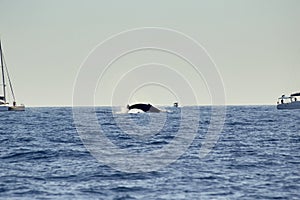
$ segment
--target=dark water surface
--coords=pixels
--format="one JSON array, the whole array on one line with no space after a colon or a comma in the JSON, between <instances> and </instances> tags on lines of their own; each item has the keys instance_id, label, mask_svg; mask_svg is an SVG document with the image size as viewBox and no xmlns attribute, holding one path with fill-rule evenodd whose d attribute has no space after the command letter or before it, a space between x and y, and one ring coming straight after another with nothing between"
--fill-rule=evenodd
<instances>
[{"instance_id":1,"label":"dark water surface","mask_svg":"<svg viewBox=\"0 0 300 200\"><path fill-rule=\"evenodd\" d=\"M273 106L233 106L227 107L226 122L218 142L211 153L203 159L198 158L198 154L210 120L210 109L206 107L200 107L200 126L196 137L186 152L175 162L157 171L142 173L125 173L114 169L98 161L86 150L74 125L72 114L72 108L29 108L24 112L0 112L0 199L300 199L300 110L284 111L279 111ZM172 140L178 131L177 116L176 112L170 113L161 133L152 137L148 137L146 141L139 142L140 137L130 137L117 128L113 116L108 107L97 108L97 114L109 139L121 148L142 151L149 151L161 148ZM130 114L137 125L143 126L143 123L150 123L148 114ZM194 108L190 107L193 114Z\"/></svg>"}]
</instances>

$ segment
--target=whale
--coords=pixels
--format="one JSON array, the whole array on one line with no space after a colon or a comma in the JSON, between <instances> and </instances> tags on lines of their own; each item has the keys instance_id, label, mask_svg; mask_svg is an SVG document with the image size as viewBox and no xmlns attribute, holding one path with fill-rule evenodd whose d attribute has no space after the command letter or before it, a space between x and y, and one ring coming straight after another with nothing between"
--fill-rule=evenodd
<instances>
[{"instance_id":1,"label":"whale","mask_svg":"<svg viewBox=\"0 0 300 200\"><path fill-rule=\"evenodd\" d=\"M157 108L150 104L138 103L137 104L127 105L128 112L132 110L139 110L143 112L147 112L156 113L162 112L161 110Z\"/></svg>"}]
</instances>

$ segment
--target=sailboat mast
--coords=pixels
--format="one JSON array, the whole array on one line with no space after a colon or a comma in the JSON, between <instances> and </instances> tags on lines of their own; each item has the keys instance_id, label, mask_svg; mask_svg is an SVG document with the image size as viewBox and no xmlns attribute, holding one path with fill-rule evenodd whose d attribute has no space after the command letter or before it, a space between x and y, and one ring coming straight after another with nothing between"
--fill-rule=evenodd
<instances>
[{"instance_id":1,"label":"sailboat mast","mask_svg":"<svg viewBox=\"0 0 300 200\"><path fill-rule=\"evenodd\" d=\"M1 63L2 77L3 92L4 103L5 101L6 103L6 97L5 84L4 69L4 62L2 49L1 40L0 41L0 47L1 59Z\"/></svg>"}]
</instances>

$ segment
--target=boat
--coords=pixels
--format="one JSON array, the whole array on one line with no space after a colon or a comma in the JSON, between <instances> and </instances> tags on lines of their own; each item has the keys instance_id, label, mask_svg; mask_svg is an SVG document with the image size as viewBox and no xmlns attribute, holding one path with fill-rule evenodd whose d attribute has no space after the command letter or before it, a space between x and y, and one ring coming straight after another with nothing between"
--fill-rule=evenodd
<instances>
[{"instance_id":1,"label":"boat","mask_svg":"<svg viewBox=\"0 0 300 200\"><path fill-rule=\"evenodd\" d=\"M277 109L300 109L300 101L297 99L300 98L300 92L296 93L294 93L289 96L282 95L282 96L278 98L277 107Z\"/></svg>"},{"instance_id":2,"label":"boat","mask_svg":"<svg viewBox=\"0 0 300 200\"><path fill-rule=\"evenodd\" d=\"M13 89L12 84L7 67L5 61L3 52L2 48L1 39L0 41L0 57L1 61L2 85L2 95L0 95L0 111L25 111L25 105L21 104L22 105L17 105L15 95ZM8 92L10 92L13 100L13 103L11 104L7 101L8 99ZM7 92L6 87L6 80L7 80L9 84L8 85L9 89Z\"/></svg>"},{"instance_id":3,"label":"boat","mask_svg":"<svg viewBox=\"0 0 300 200\"><path fill-rule=\"evenodd\" d=\"M135 113L148 112L157 113L162 112L161 110L157 108L150 104L138 103L137 104L129 105L127 105L128 113Z\"/></svg>"}]
</instances>

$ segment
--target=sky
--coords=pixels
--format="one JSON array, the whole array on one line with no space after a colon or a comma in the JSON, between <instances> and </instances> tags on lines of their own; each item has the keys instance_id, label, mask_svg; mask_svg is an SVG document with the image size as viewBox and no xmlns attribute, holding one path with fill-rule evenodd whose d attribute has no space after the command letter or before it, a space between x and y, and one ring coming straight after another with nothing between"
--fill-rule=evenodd
<instances>
[{"instance_id":1,"label":"sky","mask_svg":"<svg viewBox=\"0 0 300 200\"><path fill-rule=\"evenodd\" d=\"M18 103L23 103L28 106L72 106L73 93L80 70L91 53L99 44L111 36L127 30L145 27L159 27L175 30L185 34L197 41L207 52L216 65L223 83L227 105L271 105L276 104L277 98L282 95L300 91L300 0L246 0L176 1L172 0L160 1L156 0L150 1L133 0L129 1L63 0L29 0L25 1L9 0L0 0L0 35L7 65L10 73ZM132 88L130 99L124 99L116 93L111 97L113 91L122 91L121 86L126 86L135 77L127 76L122 76L135 67L144 63L166 63L181 75L195 88L194 92L197 99L197 104L206 105L211 103L211 97L205 81L206 77L196 77L189 66L177 57L164 52L147 50L142 52L138 52L125 56L113 64L106 76L95 85L95 105L110 105L112 101L120 104L129 102L142 101L170 105L184 94L172 93L171 86L164 86L155 84ZM162 70L161 74L156 77L180 78L170 72ZM172 86L182 91L186 89L179 82ZM184 98L180 102L183 106L194 103ZM137 80L144 79L140 75ZM145 75L150 81L151 77ZM115 85L121 80L120 85Z\"/></svg>"}]
</instances>

